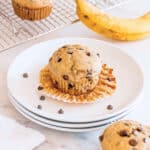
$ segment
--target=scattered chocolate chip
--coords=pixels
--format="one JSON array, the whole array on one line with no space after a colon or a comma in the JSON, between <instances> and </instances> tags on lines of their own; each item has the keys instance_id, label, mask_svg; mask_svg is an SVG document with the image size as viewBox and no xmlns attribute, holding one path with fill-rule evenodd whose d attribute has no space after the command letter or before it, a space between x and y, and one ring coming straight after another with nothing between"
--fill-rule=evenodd
<instances>
[{"instance_id":1,"label":"scattered chocolate chip","mask_svg":"<svg viewBox=\"0 0 150 150\"><path fill-rule=\"evenodd\" d=\"M37 86L39 87L37 88L39 91L45 89L41 86Z\"/></svg>"},{"instance_id":2,"label":"scattered chocolate chip","mask_svg":"<svg viewBox=\"0 0 150 150\"><path fill-rule=\"evenodd\" d=\"M45 100L45 96L41 95L43 96L40 96L40 100L43 101Z\"/></svg>"},{"instance_id":3,"label":"scattered chocolate chip","mask_svg":"<svg viewBox=\"0 0 150 150\"><path fill-rule=\"evenodd\" d=\"M121 130L119 133L120 136L123 137L129 137L130 136L127 130Z\"/></svg>"},{"instance_id":4,"label":"scattered chocolate chip","mask_svg":"<svg viewBox=\"0 0 150 150\"><path fill-rule=\"evenodd\" d=\"M68 85L68 89L72 89L74 87L70 82Z\"/></svg>"},{"instance_id":5,"label":"scattered chocolate chip","mask_svg":"<svg viewBox=\"0 0 150 150\"><path fill-rule=\"evenodd\" d=\"M73 54L73 51L67 51L67 54Z\"/></svg>"},{"instance_id":6,"label":"scattered chocolate chip","mask_svg":"<svg viewBox=\"0 0 150 150\"><path fill-rule=\"evenodd\" d=\"M129 142L129 143L131 146L135 146L139 143L134 139L130 139Z\"/></svg>"},{"instance_id":7,"label":"scattered chocolate chip","mask_svg":"<svg viewBox=\"0 0 150 150\"><path fill-rule=\"evenodd\" d=\"M108 110L112 110L113 108L113 106L112 105L108 105L107 108Z\"/></svg>"},{"instance_id":8,"label":"scattered chocolate chip","mask_svg":"<svg viewBox=\"0 0 150 150\"><path fill-rule=\"evenodd\" d=\"M100 57L100 55L101 54L97 53L97 56Z\"/></svg>"},{"instance_id":9,"label":"scattered chocolate chip","mask_svg":"<svg viewBox=\"0 0 150 150\"><path fill-rule=\"evenodd\" d=\"M87 56L91 56L91 53L89 52L86 53Z\"/></svg>"},{"instance_id":10,"label":"scattered chocolate chip","mask_svg":"<svg viewBox=\"0 0 150 150\"><path fill-rule=\"evenodd\" d=\"M42 109L42 106L40 105L37 106L38 109Z\"/></svg>"},{"instance_id":11,"label":"scattered chocolate chip","mask_svg":"<svg viewBox=\"0 0 150 150\"><path fill-rule=\"evenodd\" d=\"M67 75L63 75L63 79L65 80L69 80L69 76Z\"/></svg>"},{"instance_id":12,"label":"scattered chocolate chip","mask_svg":"<svg viewBox=\"0 0 150 150\"><path fill-rule=\"evenodd\" d=\"M142 132L143 130L143 128L141 127L139 127L135 129L139 132Z\"/></svg>"},{"instance_id":13,"label":"scattered chocolate chip","mask_svg":"<svg viewBox=\"0 0 150 150\"><path fill-rule=\"evenodd\" d=\"M23 78L28 78L28 74L26 73L24 73L23 76Z\"/></svg>"},{"instance_id":14,"label":"scattered chocolate chip","mask_svg":"<svg viewBox=\"0 0 150 150\"><path fill-rule=\"evenodd\" d=\"M104 135L101 135L99 138L101 142L103 141L104 137Z\"/></svg>"},{"instance_id":15,"label":"scattered chocolate chip","mask_svg":"<svg viewBox=\"0 0 150 150\"><path fill-rule=\"evenodd\" d=\"M57 62L61 62L62 60L62 58L58 58Z\"/></svg>"},{"instance_id":16,"label":"scattered chocolate chip","mask_svg":"<svg viewBox=\"0 0 150 150\"><path fill-rule=\"evenodd\" d=\"M59 109L58 112L58 114L64 114L64 113L63 109Z\"/></svg>"},{"instance_id":17,"label":"scattered chocolate chip","mask_svg":"<svg viewBox=\"0 0 150 150\"><path fill-rule=\"evenodd\" d=\"M84 16L85 19L89 19L89 16L85 15Z\"/></svg>"}]
</instances>

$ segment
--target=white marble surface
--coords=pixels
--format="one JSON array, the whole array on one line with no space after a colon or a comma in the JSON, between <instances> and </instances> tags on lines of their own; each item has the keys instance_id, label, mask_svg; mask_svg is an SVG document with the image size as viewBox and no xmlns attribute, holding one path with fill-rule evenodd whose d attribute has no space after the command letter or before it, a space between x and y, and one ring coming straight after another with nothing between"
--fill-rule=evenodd
<instances>
[{"instance_id":1,"label":"white marble surface","mask_svg":"<svg viewBox=\"0 0 150 150\"><path fill-rule=\"evenodd\" d=\"M46 136L46 142L35 149L40 150L94 150L99 150L99 146L98 137L100 131L97 131L85 133L69 133L57 131L45 128L35 124L25 118L16 111L9 101L7 94L6 81L6 76L9 65L16 55L35 43L58 37L75 36L95 38L110 42L122 48L129 53L139 62L142 67L144 73L145 81L144 92L141 104L126 118L137 120L145 124L150 124L150 117L149 119L150 111L149 107L150 105L150 91L149 93L150 87L150 38L143 40L135 42L121 42L110 40L94 33L86 28L80 23L78 23L61 30L53 33L46 36L41 39L37 39L28 43L1 53L0 54L0 114L8 116L15 119L20 123L24 125L38 130ZM128 67L127 65L123 67Z\"/></svg>"},{"instance_id":2,"label":"white marble surface","mask_svg":"<svg viewBox=\"0 0 150 150\"><path fill-rule=\"evenodd\" d=\"M19 122L24 125L35 129L38 130L46 136L46 142L41 145L36 149L39 150L78 150L98 150L99 148L98 136L100 131L96 131L87 133L67 133L48 129L35 124L28 120L18 113L10 103L7 95L6 80L6 76L9 64L10 64L17 54L21 52L26 48L33 44L33 43L37 43L41 40L37 39L27 44L22 45L16 48L0 53L0 114L2 114L10 117L15 119ZM145 82L144 93L143 97L142 102L137 108L135 111L130 114L127 118L137 120L145 124L150 124L149 113L150 115L150 108L149 110L150 102L150 96L149 92L150 86L150 78L149 80L150 74L150 39L148 39L136 42L128 42L130 43L123 42L119 42L111 40L109 40L98 35L90 31L81 24L79 23L78 23L66 28L62 31L58 31L53 34L44 37L43 36L42 41L53 38L58 37L71 36L90 37L100 39L111 42L111 43L115 44L131 54L141 65L142 66L145 78ZM72 32L72 30L78 28L78 32ZM124 66L127 67L129 66Z\"/></svg>"}]
</instances>

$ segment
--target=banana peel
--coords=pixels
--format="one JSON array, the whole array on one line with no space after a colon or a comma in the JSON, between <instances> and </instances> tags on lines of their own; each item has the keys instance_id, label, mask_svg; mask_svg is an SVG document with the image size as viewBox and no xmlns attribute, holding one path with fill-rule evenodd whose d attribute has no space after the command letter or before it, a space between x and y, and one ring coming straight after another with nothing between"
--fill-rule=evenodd
<instances>
[{"instance_id":1,"label":"banana peel","mask_svg":"<svg viewBox=\"0 0 150 150\"><path fill-rule=\"evenodd\" d=\"M146 37L150 36L150 12L149 12L142 16L134 19L129 19L117 17L111 15L103 12L93 5L85 0L76 0L77 6L77 14L80 20L88 27L96 32L104 35L113 39L115 39L125 41L129 41L142 39Z\"/></svg>"}]
</instances>

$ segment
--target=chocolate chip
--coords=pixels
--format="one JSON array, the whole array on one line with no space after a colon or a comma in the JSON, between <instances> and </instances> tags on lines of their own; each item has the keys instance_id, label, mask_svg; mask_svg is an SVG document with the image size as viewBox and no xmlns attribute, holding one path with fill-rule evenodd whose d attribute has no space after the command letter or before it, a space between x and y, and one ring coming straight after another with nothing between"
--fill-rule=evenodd
<instances>
[{"instance_id":1,"label":"chocolate chip","mask_svg":"<svg viewBox=\"0 0 150 150\"><path fill-rule=\"evenodd\" d=\"M87 75L92 75L92 69L88 70L87 71Z\"/></svg>"},{"instance_id":2,"label":"chocolate chip","mask_svg":"<svg viewBox=\"0 0 150 150\"><path fill-rule=\"evenodd\" d=\"M42 109L42 106L40 105L37 106L38 109Z\"/></svg>"},{"instance_id":3,"label":"chocolate chip","mask_svg":"<svg viewBox=\"0 0 150 150\"><path fill-rule=\"evenodd\" d=\"M39 91L45 89L41 86L37 86L39 87L37 88Z\"/></svg>"},{"instance_id":4,"label":"chocolate chip","mask_svg":"<svg viewBox=\"0 0 150 150\"><path fill-rule=\"evenodd\" d=\"M68 89L72 89L74 87L70 82L68 85Z\"/></svg>"},{"instance_id":5,"label":"chocolate chip","mask_svg":"<svg viewBox=\"0 0 150 150\"><path fill-rule=\"evenodd\" d=\"M100 55L101 54L97 53L97 56L100 57Z\"/></svg>"},{"instance_id":6,"label":"chocolate chip","mask_svg":"<svg viewBox=\"0 0 150 150\"><path fill-rule=\"evenodd\" d=\"M104 135L101 135L99 138L101 142L103 141L104 137Z\"/></svg>"},{"instance_id":7,"label":"chocolate chip","mask_svg":"<svg viewBox=\"0 0 150 150\"><path fill-rule=\"evenodd\" d=\"M67 48L67 46L63 46L62 48Z\"/></svg>"},{"instance_id":8,"label":"chocolate chip","mask_svg":"<svg viewBox=\"0 0 150 150\"><path fill-rule=\"evenodd\" d=\"M129 137L130 136L127 130L121 130L119 133L120 136L123 137Z\"/></svg>"},{"instance_id":9,"label":"chocolate chip","mask_svg":"<svg viewBox=\"0 0 150 150\"><path fill-rule=\"evenodd\" d=\"M131 134L132 134L136 136L137 135L136 130L132 130Z\"/></svg>"},{"instance_id":10,"label":"chocolate chip","mask_svg":"<svg viewBox=\"0 0 150 150\"><path fill-rule=\"evenodd\" d=\"M129 143L131 146L135 146L139 143L134 139L130 139L129 142Z\"/></svg>"},{"instance_id":11,"label":"chocolate chip","mask_svg":"<svg viewBox=\"0 0 150 150\"><path fill-rule=\"evenodd\" d=\"M43 96L40 96L40 100L43 101L45 100L45 96L41 95Z\"/></svg>"},{"instance_id":12,"label":"chocolate chip","mask_svg":"<svg viewBox=\"0 0 150 150\"><path fill-rule=\"evenodd\" d=\"M89 19L89 16L85 15L84 16L85 19Z\"/></svg>"},{"instance_id":13,"label":"chocolate chip","mask_svg":"<svg viewBox=\"0 0 150 150\"><path fill-rule=\"evenodd\" d=\"M87 89L87 93L89 93L93 91L91 89Z\"/></svg>"},{"instance_id":14,"label":"chocolate chip","mask_svg":"<svg viewBox=\"0 0 150 150\"><path fill-rule=\"evenodd\" d=\"M143 130L143 128L141 127L139 127L135 129L139 132L142 132Z\"/></svg>"},{"instance_id":15,"label":"chocolate chip","mask_svg":"<svg viewBox=\"0 0 150 150\"><path fill-rule=\"evenodd\" d=\"M112 110L113 108L113 106L112 105L108 105L107 108L108 110Z\"/></svg>"},{"instance_id":16,"label":"chocolate chip","mask_svg":"<svg viewBox=\"0 0 150 150\"><path fill-rule=\"evenodd\" d=\"M64 113L63 109L59 109L58 112L58 114L64 114Z\"/></svg>"},{"instance_id":17,"label":"chocolate chip","mask_svg":"<svg viewBox=\"0 0 150 150\"><path fill-rule=\"evenodd\" d=\"M52 56L49 60L49 63L52 59Z\"/></svg>"},{"instance_id":18,"label":"chocolate chip","mask_svg":"<svg viewBox=\"0 0 150 150\"><path fill-rule=\"evenodd\" d=\"M86 78L87 78L89 82L93 82L92 75L92 68L91 70L87 70Z\"/></svg>"},{"instance_id":19,"label":"chocolate chip","mask_svg":"<svg viewBox=\"0 0 150 150\"><path fill-rule=\"evenodd\" d=\"M69 76L67 75L63 75L63 79L65 80L69 80Z\"/></svg>"},{"instance_id":20,"label":"chocolate chip","mask_svg":"<svg viewBox=\"0 0 150 150\"><path fill-rule=\"evenodd\" d=\"M86 77L90 83L91 85L93 82L93 78L89 76L86 76Z\"/></svg>"},{"instance_id":21,"label":"chocolate chip","mask_svg":"<svg viewBox=\"0 0 150 150\"><path fill-rule=\"evenodd\" d=\"M23 78L28 78L28 74L26 73L24 73L23 76Z\"/></svg>"},{"instance_id":22,"label":"chocolate chip","mask_svg":"<svg viewBox=\"0 0 150 150\"><path fill-rule=\"evenodd\" d=\"M56 80L54 84L55 88L58 88L58 82Z\"/></svg>"},{"instance_id":23,"label":"chocolate chip","mask_svg":"<svg viewBox=\"0 0 150 150\"><path fill-rule=\"evenodd\" d=\"M143 138L143 142L146 143L147 142L146 138Z\"/></svg>"},{"instance_id":24,"label":"chocolate chip","mask_svg":"<svg viewBox=\"0 0 150 150\"><path fill-rule=\"evenodd\" d=\"M107 80L110 82L111 80L108 76Z\"/></svg>"},{"instance_id":25,"label":"chocolate chip","mask_svg":"<svg viewBox=\"0 0 150 150\"><path fill-rule=\"evenodd\" d=\"M62 60L62 58L58 58L57 62L61 62Z\"/></svg>"},{"instance_id":26,"label":"chocolate chip","mask_svg":"<svg viewBox=\"0 0 150 150\"><path fill-rule=\"evenodd\" d=\"M67 51L67 54L73 54L73 52L71 51Z\"/></svg>"},{"instance_id":27,"label":"chocolate chip","mask_svg":"<svg viewBox=\"0 0 150 150\"><path fill-rule=\"evenodd\" d=\"M89 52L86 53L87 56L91 56L91 53Z\"/></svg>"}]
</instances>

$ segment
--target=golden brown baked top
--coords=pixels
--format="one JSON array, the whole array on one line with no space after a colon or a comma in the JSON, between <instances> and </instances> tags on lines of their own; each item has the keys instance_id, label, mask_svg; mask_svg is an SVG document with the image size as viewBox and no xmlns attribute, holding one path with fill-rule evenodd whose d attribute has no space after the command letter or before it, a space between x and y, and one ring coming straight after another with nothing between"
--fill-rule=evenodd
<instances>
[{"instance_id":1,"label":"golden brown baked top","mask_svg":"<svg viewBox=\"0 0 150 150\"><path fill-rule=\"evenodd\" d=\"M34 9L44 7L51 5L52 5L52 0L12 0L15 2L19 5L23 6L24 7L33 8Z\"/></svg>"},{"instance_id":2,"label":"golden brown baked top","mask_svg":"<svg viewBox=\"0 0 150 150\"><path fill-rule=\"evenodd\" d=\"M103 134L100 138L103 150L148 150L148 149L150 145L150 134L149 129L143 126L139 123L134 121L128 121L124 120L126 121L121 121L114 123L107 128L105 130Z\"/></svg>"}]
</instances>

